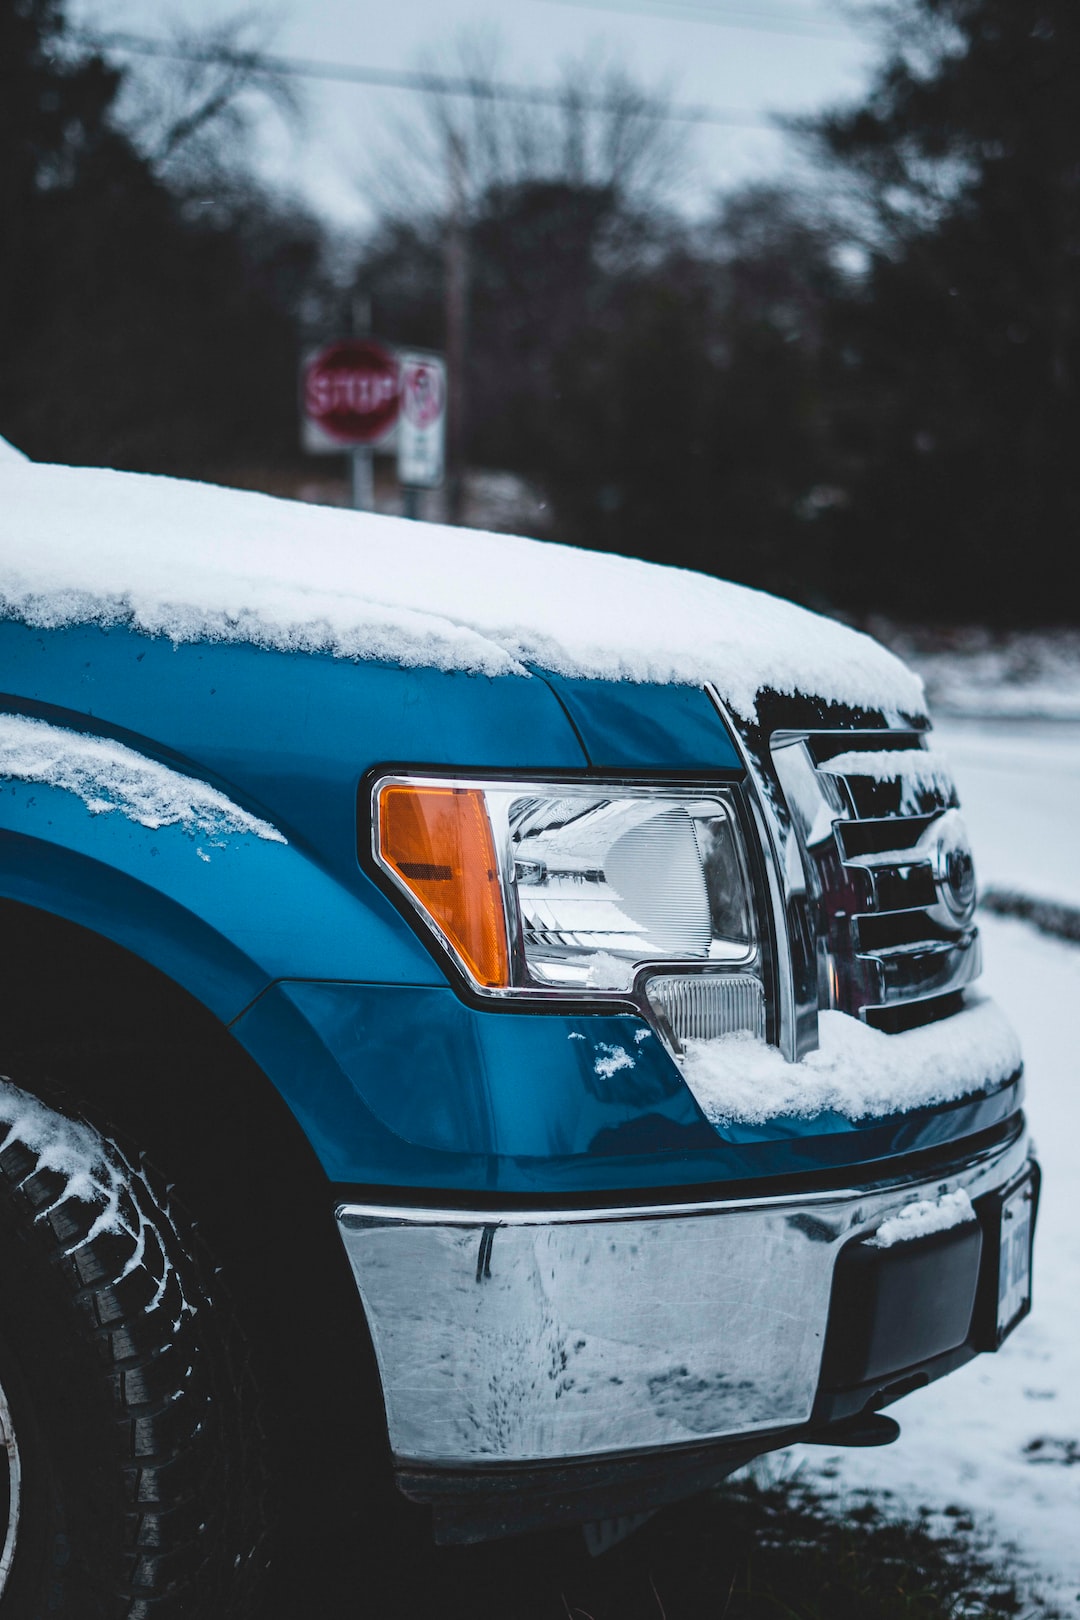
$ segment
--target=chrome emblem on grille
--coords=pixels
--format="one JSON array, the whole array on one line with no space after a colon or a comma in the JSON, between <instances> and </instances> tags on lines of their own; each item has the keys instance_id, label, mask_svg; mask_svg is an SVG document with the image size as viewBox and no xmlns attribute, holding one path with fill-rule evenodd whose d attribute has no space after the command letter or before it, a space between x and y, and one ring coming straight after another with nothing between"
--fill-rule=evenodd
<instances>
[{"instance_id":1,"label":"chrome emblem on grille","mask_svg":"<svg viewBox=\"0 0 1080 1620\"><path fill-rule=\"evenodd\" d=\"M945 813L934 826L935 841L931 855L931 861L936 891L940 902L957 925L964 926L972 921L976 905L976 885L974 863L966 828L958 812L952 810Z\"/></svg>"}]
</instances>

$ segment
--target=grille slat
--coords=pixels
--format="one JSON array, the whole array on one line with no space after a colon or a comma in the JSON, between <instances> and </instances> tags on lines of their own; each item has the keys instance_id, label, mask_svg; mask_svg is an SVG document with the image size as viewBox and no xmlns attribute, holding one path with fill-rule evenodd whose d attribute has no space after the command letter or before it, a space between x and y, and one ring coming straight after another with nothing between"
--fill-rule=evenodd
<instances>
[{"instance_id":1,"label":"grille slat","mask_svg":"<svg viewBox=\"0 0 1080 1620\"><path fill-rule=\"evenodd\" d=\"M853 817L860 821L876 817L892 817L925 814L933 815L956 805L955 790L944 791L938 786L926 786L907 784L899 780L880 781L872 777L849 775L842 778L842 790Z\"/></svg>"},{"instance_id":2,"label":"grille slat","mask_svg":"<svg viewBox=\"0 0 1080 1620\"><path fill-rule=\"evenodd\" d=\"M968 936L954 943L909 944L862 955L861 960L875 965L880 971L880 989L876 1004L885 1005L939 995L966 985L979 975L981 960L977 932L972 930Z\"/></svg>"},{"instance_id":3,"label":"grille slat","mask_svg":"<svg viewBox=\"0 0 1080 1620\"><path fill-rule=\"evenodd\" d=\"M900 865L904 855L911 851L911 859L919 858L914 852L920 840L936 819L932 814L872 818L861 820L837 820L834 829L844 859L867 864Z\"/></svg>"},{"instance_id":4,"label":"grille slat","mask_svg":"<svg viewBox=\"0 0 1080 1620\"><path fill-rule=\"evenodd\" d=\"M851 932L855 950L860 953L873 953L938 943L955 944L955 937L928 918L928 907L915 907L857 914L851 918Z\"/></svg>"},{"instance_id":5,"label":"grille slat","mask_svg":"<svg viewBox=\"0 0 1080 1620\"><path fill-rule=\"evenodd\" d=\"M883 866L864 869L869 880L870 903L868 909L878 912L902 911L913 908L929 908L936 904L937 894L930 862L921 862L905 867Z\"/></svg>"}]
</instances>

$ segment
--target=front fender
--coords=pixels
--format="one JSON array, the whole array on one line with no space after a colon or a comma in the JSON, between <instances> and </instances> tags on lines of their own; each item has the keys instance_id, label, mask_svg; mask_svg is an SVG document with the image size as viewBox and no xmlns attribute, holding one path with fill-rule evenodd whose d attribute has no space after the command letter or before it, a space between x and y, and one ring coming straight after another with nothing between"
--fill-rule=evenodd
<instances>
[{"instance_id":1,"label":"front fender","mask_svg":"<svg viewBox=\"0 0 1080 1620\"><path fill-rule=\"evenodd\" d=\"M225 1023L232 1021L269 983L281 978L381 980L389 977L405 984L446 984L430 954L372 884L368 898L343 886L297 844L271 842L250 832L217 832L212 840L191 835L180 824L148 829L117 809L92 813L77 795L62 788L10 780L0 785L0 896L22 902L84 926L130 950L190 992Z\"/></svg>"}]
</instances>

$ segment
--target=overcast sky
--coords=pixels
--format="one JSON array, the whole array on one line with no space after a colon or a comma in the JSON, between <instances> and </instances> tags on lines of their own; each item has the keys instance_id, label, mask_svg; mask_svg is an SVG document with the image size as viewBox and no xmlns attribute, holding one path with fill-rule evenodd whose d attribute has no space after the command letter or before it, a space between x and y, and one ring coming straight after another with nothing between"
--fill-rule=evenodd
<instances>
[{"instance_id":1,"label":"overcast sky","mask_svg":"<svg viewBox=\"0 0 1080 1620\"><path fill-rule=\"evenodd\" d=\"M503 77L530 83L551 82L562 63L599 46L610 48L643 83L668 90L678 101L744 114L747 124L699 126L693 138L694 180L687 193L691 207L738 181L777 175L791 169L791 145L765 122L770 114L810 110L859 94L874 54L871 37L845 19L842 0L267 0L68 0L72 21L165 38L174 24L201 26L255 11L266 18L260 36L264 48L292 56L391 69L449 63L455 37L464 29L494 28L503 42ZM389 120L415 116L417 93L298 80L305 114L298 128L268 118L259 131L257 158L266 177L280 181L340 226L362 227L367 216L361 178Z\"/></svg>"}]
</instances>

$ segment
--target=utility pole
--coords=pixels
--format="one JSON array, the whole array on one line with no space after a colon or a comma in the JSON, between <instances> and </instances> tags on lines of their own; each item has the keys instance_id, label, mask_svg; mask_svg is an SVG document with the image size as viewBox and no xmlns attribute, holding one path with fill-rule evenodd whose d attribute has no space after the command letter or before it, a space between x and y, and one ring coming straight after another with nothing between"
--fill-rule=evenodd
<instances>
[{"instance_id":1,"label":"utility pole","mask_svg":"<svg viewBox=\"0 0 1080 1620\"><path fill-rule=\"evenodd\" d=\"M469 268L468 259L466 165L463 139L452 127L447 133L449 209L444 249L446 350L448 406L447 432L447 521L455 525L461 524L464 516L465 432L466 421L465 370Z\"/></svg>"},{"instance_id":2,"label":"utility pole","mask_svg":"<svg viewBox=\"0 0 1080 1620\"><path fill-rule=\"evenodd\" d=\"M355 510L374 510L374 456L370 446L353 446L350 456L350 504ZM357 292L352 297L350 313L351 335L356 338L370 337L372 320L372 308L370 296Z\"/></svg>"}]
</instances>

